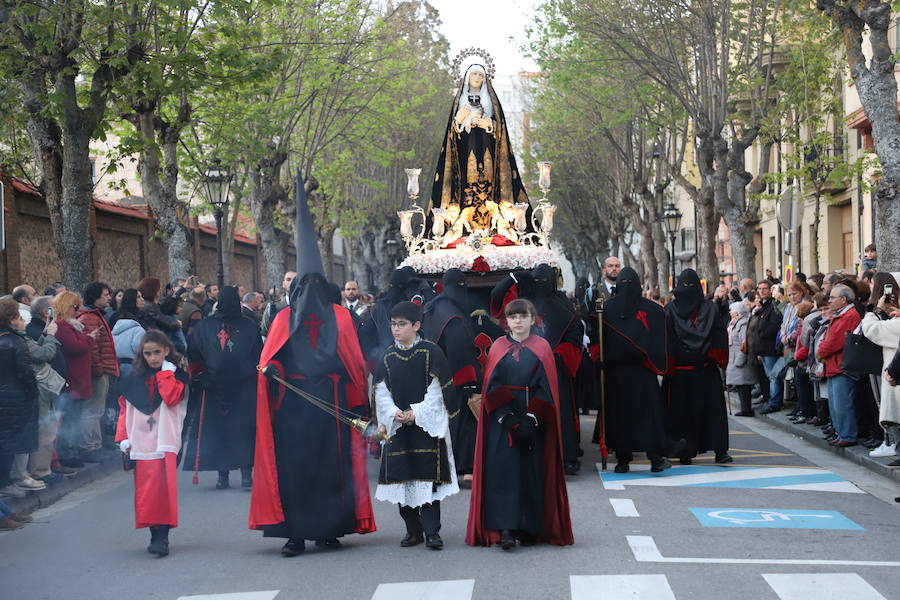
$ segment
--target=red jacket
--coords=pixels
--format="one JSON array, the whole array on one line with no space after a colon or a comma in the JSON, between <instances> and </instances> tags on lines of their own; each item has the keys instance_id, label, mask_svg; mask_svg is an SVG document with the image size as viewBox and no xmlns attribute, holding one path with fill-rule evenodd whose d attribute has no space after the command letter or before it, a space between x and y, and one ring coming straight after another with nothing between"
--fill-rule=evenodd
<instances>
[{"instance_id":1,"label":"red jacket","mask_svg":"<svg viewBox=\"0 0 900 600\"><path fill-rule=\"evenodd\" d=\"M842 374L841 365L846 335L854 330L862 322L859 314L853 305L850 305L844 313L832 319L824 336L817 348L818 359L823 363L826 377Z\"/></svg>"},{"instance_id":2,"label":"red jacket","mask_svg":"<svg viewBox=\"0 0 900 600\"><path fill-rule=\"evenodd\" d=\"M95 345L92 349L91 356L92 363L91 374L95 378L105 374L119 376L118 362L111 330L99 309L84 306L78 310L76 318L85 325L85 332L90 332L94 330L99 330Z\"/></svg>"},{"instance_id":3,"label":"red jacket","mask_svg":"<svg viewBox=\"0 0 900 600\"><path fill-rule=\"evenodd\" d=\"M58 329L55 335L61 345L67 368L67 381L71 396L76 399L86 399L91 397L92 393L91 366L91 352L95 344L93 338L78 330L68 322L61 320L57 322Z\"/></svg>"}]
</instances>

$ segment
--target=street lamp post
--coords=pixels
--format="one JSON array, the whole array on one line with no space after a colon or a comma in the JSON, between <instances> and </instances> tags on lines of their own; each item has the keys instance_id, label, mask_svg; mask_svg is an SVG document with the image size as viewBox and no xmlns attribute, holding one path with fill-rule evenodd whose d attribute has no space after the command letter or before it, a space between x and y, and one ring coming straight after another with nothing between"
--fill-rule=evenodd
<instances>
[{"instance_id":1,"label":"street lamp post","mask_svg":"<svg viewBox=\"0 0 900 600\"><path fill-rule=\"evenodd\" d=\"M231 175L226 167L221 166L220 160L216 158L207 169L205 175L205 180L209 202L213 205L216 225L216 240L217 262L216 281L220 290L224 285L224 267L222 241L222 220L228 205L228 195L231 179Z\"/></svg>"},{"instance_id":2,"label":"street lamp post","mask_svg":"<svg viewBox=\"0 0 900 600\"><path fill-rule=\"evenodd\" d=\"M664 219L670 242L670 260L671 268L672 288L674 289L676 279L675 254L675 245L677 230L679 232L681 220L683 215L673 203L671 202L666 204L664 211Z\"/></svg>"}]
</instances>

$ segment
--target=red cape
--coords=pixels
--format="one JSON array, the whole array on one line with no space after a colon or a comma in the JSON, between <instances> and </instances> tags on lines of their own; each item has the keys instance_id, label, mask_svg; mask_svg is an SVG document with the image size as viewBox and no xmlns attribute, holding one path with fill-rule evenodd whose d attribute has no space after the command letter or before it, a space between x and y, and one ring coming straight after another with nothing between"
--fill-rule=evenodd
<instances>
[{"instance_id":1,"label":"red cape","mask_svg":"<svg viewBox=\"0 0 900 600\"><path fill-rule=\"evenodd\" d=\"M522 343L537 356L545 371L551 388L552 404L538 398L532 398L528 409L546 423L544 454L544 503L543 528L538 537L539 541L560 545L574 544L563 465L559 419L559 402L555 361L549 345L544 339L536 335L532 335ZM495 409L510 400L511 396L501 392L483 396L478 424L475 459L469 517L466 535L466 544L488 546L500 542L500 531L485 528L482 506L483 482L482 478L484 440L490 419L488 408ZM485 369L483 390L488 390L492 373L496 365L508 352L513 344L504 336L495 341L491 347Z\"/></svg>"},{"instance_id":2,"label":"red cape","mask_svg":"<svg viewBox=\"0 0 900 600\"><path fill-rule=\"evenodd\" d=\"M275 457L271 415L279 406L285 395L285 388L279 384L277 396L271 398L269 382L261 372L258 379L257 419L254 474L248 526L252 529L261 529L265 526L282 523L285 519L280 497ZM367 405L364 360L356 335L352 318L347 310L335 305L334 310L338 328L338 353L349 375L351 382L346 389L348 408ZM376 530L369 489L366 465L366 442L359 432L351 430L351 452L352 474L354 483L357 533L368 533ZM290 308L280 311L272 322L260 360L260 365L272 364L284 377L284 367L272 359L289 338Z\"/></svg>"}]
</instances>

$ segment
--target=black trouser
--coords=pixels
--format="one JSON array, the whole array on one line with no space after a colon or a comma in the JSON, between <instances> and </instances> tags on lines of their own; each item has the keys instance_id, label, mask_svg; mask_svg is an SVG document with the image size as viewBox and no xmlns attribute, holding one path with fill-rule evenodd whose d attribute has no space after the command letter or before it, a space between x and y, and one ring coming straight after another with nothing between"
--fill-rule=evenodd
<instances>
[{"instance_id":1,"label":"black trouser","mask_svg":"<svg viewBox=\"0 0 900 600\"><path fill-rule=\"evenodd\" d=\"M741 385L736 385L732 388L737 392L740 402L740 411L746 413L752 412L752 385L748 384Z\"/></svg>"},{"instance_id":2,"label":"black trouser","mask_svg":"<svg viewBox=\"0 0 900 600\"><path fill-rule=\"evenodd\" d=\"M15 456L15 454L0 454L0 488L10 485L11 481L9 476Z\"/></svg>"},{"instance_id":3,"label":"black trouser","mask_svg":"<svg viewBox=\"0 0 900 600\"><path fill-rule=\"evenodd\" d=\"M440 520L440 501L436 501L417 507L399 505L399 512L406 524L407 532L412 535L420 535L424 532L428 536L434 535L438 533L441 527Z\"/></svg>"}]
</instances>

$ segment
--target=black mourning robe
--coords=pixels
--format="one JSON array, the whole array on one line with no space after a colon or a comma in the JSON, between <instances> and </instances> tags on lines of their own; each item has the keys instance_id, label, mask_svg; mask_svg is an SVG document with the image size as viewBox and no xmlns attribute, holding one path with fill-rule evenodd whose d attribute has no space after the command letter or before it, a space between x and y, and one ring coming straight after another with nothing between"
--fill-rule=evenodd
<instances>
[{"instance_id":1,"label":"black mourning robe","mask_svg":"<svg viewBox=\"0 0 900 600\"><path fill-rule=\"evenodd\" d=\"M384 383L390 392L394 403L400 411L410 410L411 405L422 402L428 387L436 378L443 392L444 404L449 416L459 410L453 389L448 362L440 348L428 340L421 340L411 348L403 349L393 345L386 350L374 373L373 384ZM433 437L415 423L401 425L383 447L379 479L379 484L393 484L411 481L426 481L436 484L450 484L452 480L446 439Z\"/></svg>"},{"instance_id":2,"label":"black mourning robe","mask_svg":"<svg viewBox=\"0 0 900 600\"><path fill-rule=\"evenodd\" d=\"M699 278L693 270L687 268L680 276L675 291L676 299L666 306L669 328L670 351L672 367L664 380L663 388L668 436L672 439L685 438L687 445L682 457L689 458L710 450L721 452L729 449L728 426L723 387L719 367L726 368L728 359L728 343L726 326L716 306L710 301L703 298Z\"/></svg>"},{"instance_id":3,"label":"black mourning robe","mask_svg":"<svg viewBox=\"0 0 900 600\"><path fill-rule=\"evenodd\" d=\"M200 321L190 330L188 350L189 370L199 385L193 386L191 401L187 445L183 470L229 470L253 466L257 385L257 367L263 344L258 325L253 319L239 315L233 318L225 318L217 313Z\"/></svg>"},{"instance_id":4,"label":"black mourning robe","mask_svg":"<svg viewBox=\"0 0 900 600\"><path fill-rule=\"evenodd\" d=\"M603 329L606 414L606 444L608 449L627 454L636 451L659 451L666 447L664 415L661 390L657 376L667 372L667 324L664 309L650 300L640 297L641 287L637 274L633 269L625 268L620 275L617 294L605 303Z\"/></svg>"}]
</instances>

